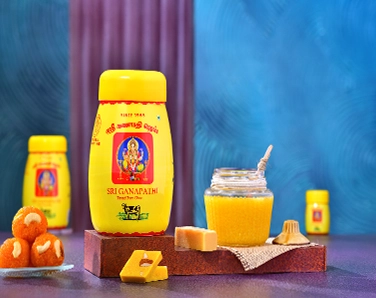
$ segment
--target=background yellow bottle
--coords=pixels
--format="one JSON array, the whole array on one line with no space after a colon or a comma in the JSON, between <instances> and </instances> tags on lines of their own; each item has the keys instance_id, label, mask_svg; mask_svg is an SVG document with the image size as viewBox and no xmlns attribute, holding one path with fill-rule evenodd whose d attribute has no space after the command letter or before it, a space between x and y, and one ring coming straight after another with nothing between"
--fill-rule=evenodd
<instances>
[{"instance_id":1,"label":"background yellow bottle","mask_svg":"<svg viewBox=\"0 0 376 298\"><path fill-rule=\"evenodd\" d=\"M328 234L330 229L330 212L328 204L329 204L329 192L326 190L308 190L306 193L306 214L305 218L306 224L306 232L309 234Z\"/></svg>"},{"instance_id":2,"label":"background yellow bottle","mask_svg":"<svg viewBox=\"0 0 376 298\"><path fill-rule=\"evenodd\" d=\"M67 149L67 141L65 137L60 135L53 136L45 135L31 136L28 143L28 149L29 153L25 169L23 189L23 206L33 206L42 210L46 216L48 221L48 229L51 231L62 232L68 227L69 221L71 199L70 176L66 155Z\"/></svg>"}]
</instances>

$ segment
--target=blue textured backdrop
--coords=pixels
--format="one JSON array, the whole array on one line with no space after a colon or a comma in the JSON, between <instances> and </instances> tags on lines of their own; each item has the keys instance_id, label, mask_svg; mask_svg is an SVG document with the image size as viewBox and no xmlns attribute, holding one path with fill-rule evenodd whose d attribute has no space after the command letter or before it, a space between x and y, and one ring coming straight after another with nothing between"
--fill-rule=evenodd
<instances>
[{"instance_id":1,"label":"blue textured backdrop","mask_svg":"<svg viewBox=\"0 0 376 298\"><path fill-rule=\"evenodd\" d=\"M284 219L293 218L298 220L304 230L305 190L313 188L327 188L331 193L332 233L376 233L376 227L376 176L376 109L376 55L374 49L376 45L376 1L317 1L195 0L195 161L194 165L195 199L195 225L206 226L202 192L209 186L213 168L223 166L255 166L270 142L275 146L266 172L270 188L276 194L272 223L272 233L279 233ZM27 138L33 134L63 134L69 138L68 1L21 0L17 1L0 1L0 164L0 229L9 229L12 216L21 204L23 171L27 155Z\"/></svg>"},{"instance_id":2,"label":"blue textured backdrop","mask_svg":"<svg viewBox=\"0 0 376 298\"><path fill-rule=\"evenodd\" d=\"M28 152L27 143L30 136L36 134L58 134L65 135L69 140L69 129L68 40L68 1L64 0L47 1L43 0L22 0L14 1L6 0L0 2L0 168L0 230L10 230L13 216L22 205L22 190L25 165Z\"/></svg>"},{"instance_id":3,"label":"blue textured backdrop","mask_svg":"<svg viewBox=\"0 0 376 298\"><path fill-rule=\"evenodd\" d=\"M224 166L255 167L269 144L273 144L274 148L266 172L269 187L275 194L271 233L276 234L280 232L284 219L297 219L304 232L305 190L320 188L330 190L331 230L332 234L376 233L376 225L376 24L376 1L283 1L241 0L237 1L219 0L213 1L195 0L195 155L194 171L195 195L195 225L206 226L206 221L203 200L203 192L210 184L211 175L214 168Z\"/></svg>"}]
</instances>

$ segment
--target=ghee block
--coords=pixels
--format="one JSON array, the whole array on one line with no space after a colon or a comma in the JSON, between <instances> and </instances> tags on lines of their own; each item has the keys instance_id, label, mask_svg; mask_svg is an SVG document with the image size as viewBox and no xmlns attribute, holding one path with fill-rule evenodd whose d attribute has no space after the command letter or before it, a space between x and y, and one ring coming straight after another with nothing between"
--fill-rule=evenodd
<instances>
[{"instance_id":1,"label":"ghee block","mask_svg":"<svg viewBox=\"0 0 376 298\"><path fill-rule=\"evenodd\" d=\"M203 251L213 251L217 249L217 235L216 231L203 228L196 227L190 226L185 226L181 227L175 227L175 245L177 246Z\"/></svg>"},{"instance_id":2,"label":"ghee block","mask_svg":"<svg viewBox=\"0 0 376 298\"><path fill-rule=\"evenodd\" d=\"M146 279L146 282L158 281L167 279L168 277L168 271L167 266L157 266L154 271L155 272L152 272L151 276Z\"/></svg>"},{"instance_id":3,"label":"ghee block","mask_svg":"<svg viewBox=\"0 0 376 298\"><path fill-rule=\"evenodd\" d=\"M120 273L120 277L123 282L128 282L143 283L156 280L153 274L158 266L158 265L162 259L161 251L155 251L135 250L124 266ZM162 269L158 269L156 273L161 274Z\"/></svg>"}]
</instances>

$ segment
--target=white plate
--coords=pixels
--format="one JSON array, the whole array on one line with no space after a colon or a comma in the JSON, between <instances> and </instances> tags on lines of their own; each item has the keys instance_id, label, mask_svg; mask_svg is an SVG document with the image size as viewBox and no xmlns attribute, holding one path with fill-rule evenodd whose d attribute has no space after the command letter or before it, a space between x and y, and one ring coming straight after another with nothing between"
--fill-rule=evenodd
<instances>
[{"instance_id":1,"label":"white plate","mask_svg":"<svg viewBox=\"0 0 376 298\"><path fill-rule=\"evenodd\" d=\"M33 277L38 277L45 276L51 274L68 270L73 268L75 266L72 264L64 264L60 266L40 267L34 267L12 268L0 268L0 276L5 277L14 277L18 278Z\"/></svg>"}]
</instances>

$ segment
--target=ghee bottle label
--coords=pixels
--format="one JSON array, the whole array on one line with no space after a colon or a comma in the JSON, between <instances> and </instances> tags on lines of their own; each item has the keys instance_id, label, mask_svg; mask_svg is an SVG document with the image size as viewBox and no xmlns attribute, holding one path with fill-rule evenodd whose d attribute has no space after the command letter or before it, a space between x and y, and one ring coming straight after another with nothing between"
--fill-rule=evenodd
<instances>
[{"instance_id":1,"label":"ghee bottle label","mask_svg":"<svg viewBox=\"0 0 376 298\"><path fill-rule=\"evenodd\" d=\"M308 204L306 208L306 232L309 234L326 234L329 232L330 222L330 218L329 209L327 205L312 204Z\"/></svg>"},{"instance_id":2,"label":"ghee bottle label","mask_svg":"<svg viewBox=\"0 0 376 298\"><path fill-rule=\"evenodd\" d=\"M36 170L35 189L35 193L36 197L54 197L58 196L58 184L57 173L56 169L52 169L40 168Z\"/></svg>"},{"instance_id":3,"label":"ghee bottle label","mask_svg":"<svg viewBox=\"0 0 376 298\"><path fill-rule=\"evenodd\" d=\"M172 201L173 183L173 171L172 144L166 108L164 104L156 103L116 102L100 102L93 130L90 152L89 171L89 199L92 223L96 231L103 234L116 235L159 235L163 234L168 225Z\"/></svg>"},{"instance_id":4,"label":"ghee bottle label","mask_svg":"<svg viewBox=\"0 0 376 298\"><path fill-rule=\"evenodd\" d=\"M322 221L322 210L320 209L313 209L312 212L312 221L316 223L321 223Z\"/></svg>"},{"instance_id":5,"label":"ghee bottle label","mask_svg":"<svg viewBox=\"0 0 376 298\"><path fill-rule=\"evenodd\" d=\"M57 153L34 153L29 155L26 165L24 178L23 197L23 206L31 205L40 209L47 217L49 230L59 230L67 228L69 222L70 206L70 177L67 160L65 154Z\"/></svg>"},{"instance_id":6,"label":"ghee bottle label","mask_svg":"<svg viewBox=\"0 0 376 298\"><path fill-rule=\"evenodd\" d=\"M114 135L113 144L112 169L112 182L116 184L152 184L154 175L153 164L153 139L151 133L118 133Z\"/></svg>"},{"instance_id":7,"label":"ghee bottle label","mask_svg":"<svg viewBox=\"0 0 376 298\"><path fill-rule=\"evenodd\" d=\"M153 139L151 133L118 133L114 135L113 142L112 169L112 183L124 185L124 187L114 188L114 192L118 192L118 199L123 200L141 200L143 194L151 194L156 193L155 189L134 187L131 185L148 184L152 184L154 175L153 164ZM120 220L148 220L148 213L141 211L141 205L136 205L132 206L126 203L121 203L124 212L117 214Z\"/></svg>"}]
</instances>

